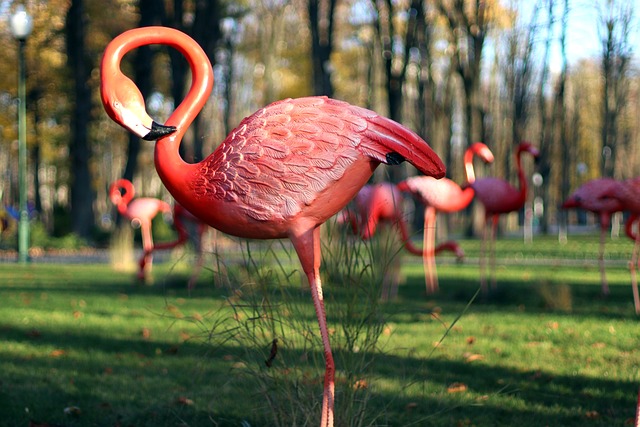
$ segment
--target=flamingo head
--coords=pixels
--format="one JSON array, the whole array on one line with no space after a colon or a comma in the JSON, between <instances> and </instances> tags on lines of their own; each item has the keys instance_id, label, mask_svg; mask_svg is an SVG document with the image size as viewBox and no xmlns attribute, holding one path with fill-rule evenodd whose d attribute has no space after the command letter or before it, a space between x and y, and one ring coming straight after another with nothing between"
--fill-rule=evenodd
<instances>
[{"instance_id":1,"label":"flamingo head","mask_svg":"<svg viewBox=\"0 0 640 427\"><path fill-rule=\"evenodd\" d=\"M101 85L101 91L102 101L106 112L114 121L141 138L147 140L156 140L162 137L170 134L176 131L175 126L166 126L156 123L147 113L145 107L144 99L141 93L133 81L127 77L118 70L109 78L103 77Z\"/></svg>"},{"instance_id":2,"label":"flamingo head","mask_svg":"<svg viewBox=\"0 0 640 427\"><path fill-rule=\"evenodd\" d=\"M529 142L524 141L526 142L521 142L518 147L517 153L519 154L523 152L527 152L537 159L539 157L540 153L538 149L532 144Z\"/></svg>"},{"instance_id":3,"label":"flamingo head","mask_svg":"<svg viewBox=\"0 0 640 427\"><path fill-rule=\"evenodd\" d=\"M490 149L483 143L479 142L471 144L470 149L473 153L475 155L482 159L486 163L492 163L494 160L494 156Z\"/></svg>"}]
</instances>

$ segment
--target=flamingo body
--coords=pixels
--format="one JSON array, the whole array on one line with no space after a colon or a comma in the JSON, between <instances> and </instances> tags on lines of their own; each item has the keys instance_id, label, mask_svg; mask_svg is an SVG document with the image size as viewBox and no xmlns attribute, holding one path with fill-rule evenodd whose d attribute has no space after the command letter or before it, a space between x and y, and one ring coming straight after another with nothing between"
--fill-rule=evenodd
<instances>
[{"instance_id":1,"label":"flamingo body","mask_svg":"<svg viewBox=\"0 0 640 427\"><path fill-rule=\"evenodd\" d=\"M640 246L640 233L633 233L633 224L637 222L638 216L640 213L640 177L636 177L619 182L616 186L612 185L600 192L598 202L612 204L631 213L626 223L625 230L626 234L635 241L631 259L629 265L631 276L633 297L636 314L640 314L640 298L638 294L638 290L636 274L636 265L638 262L638 253Z\"/></svg>"},{"instance_id":2,"label":"flamingo body","mask_svg":"<svg viewBox=\"0 0 640 427\"><path fill-rule=\"evenodd\" d=\"M271 104L243 120L211 155L200 163L188 164L179 155L179 144L188 127L206 103L213 87L213 74L209 60L199 45L184 33L164 27L146 27L128 31L115 38L105 50L101 67L101 95L106 114L127 129L146 139L157 140L154 153L156 169L165 186L177 201L203 222L224 232L241 237L263 239L288 237L293 244L309 282L325 354L325 375L321 421L321 427L333 426L335 366L330 345L319 269L321 261L320 244L320 225L346 205L366 182L380 163L397 164L406 159L424 174L442 177L446 171L442 161L420 137L399 124L368 110L324 97L289 99ZM192 85L187 95L164 125L159 125L146 113L142 96L134 83L120 72L120 62L127 51L155 42L177 48L186 58L192 70Z\"/></svg>"}]
</instances>

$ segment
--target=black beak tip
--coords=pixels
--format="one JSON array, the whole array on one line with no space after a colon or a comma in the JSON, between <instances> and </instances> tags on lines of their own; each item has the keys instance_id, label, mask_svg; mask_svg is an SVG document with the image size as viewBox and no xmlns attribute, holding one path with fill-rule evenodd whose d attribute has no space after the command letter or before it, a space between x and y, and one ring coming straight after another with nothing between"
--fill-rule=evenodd
<instances>
[{"instance_id":1,"label":"black beak tip","mask_svg":"<svg viewBox=\"0 0 640 427\"><path fill-rule=\"evenodd\" d=\"M174 126L167 126L159 124L154 121L153 120L151 129L148 134L143 137L143 139L149 141L153 141L165 136L170 135L178 129Z\"/></svg>"}]
</instances>

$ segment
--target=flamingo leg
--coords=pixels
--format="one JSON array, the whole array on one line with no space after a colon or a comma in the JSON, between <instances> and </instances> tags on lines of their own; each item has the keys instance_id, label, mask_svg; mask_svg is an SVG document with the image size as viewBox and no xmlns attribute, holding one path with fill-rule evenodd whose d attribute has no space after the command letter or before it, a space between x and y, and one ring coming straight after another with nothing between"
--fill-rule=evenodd
<instances>
[{"instance_id":1,"label":"flamingo leg","mask_svg":"<svg viewBox=\"0 0 640 427\"><path fill-rule=\"evenodd\" d=\"M486 247L489 219L485 212L485 217L480 247L479 262L480 283L483 294L487 294L488 290L486 280Z\"/></svg>"},{"instance_id":2,"label":"flamingo leg","mask_svg":"<svg viewBox=\"0 0 640 427\"><path fill-rule=\"evenodd\" d=\"M601 278L602 293L605 297L610 293L606 276L605 268L604 255L606 236L608 228L608 224L601 226L598 260Z\"/></svg>"},{"instance_id":3,"label":"flamingo leg","mask_svg":"<svg viewBox=\"0 0 640 427\"><path fill-rule=\"evenodd\" d=\"M499 215L493 215L492 218L490 242L490 259L490 263L489 270L490 268L491 287L494 291L497 287L496 272L496 256L495 251L496 237L499 219Z\"/></svg>"},{"instance_id":4,"label":"flamingo leg","mask_svg":"<svg viewBox=\"0 0 640 427\"><path fill-rule=\"evenodd\" d=\"M633 299L634 297L634 304L636 315L640 314L640 299L638 291L637 277L636 270L636 265L639 261L638 258L638 254L640 247L640 230L637 231L634 243L634 249L633 247L632 257L629 263L629 267L631 276ZM638 222L639 227L640 226L640 222Z\"/></svg>"},{"instance_id":5,"label":"flamingo leg","mask_svg":"<svg viewBox=\"0 0 640 427\"><path fill-rule=\"evenodd\" d=\"M143 254L140 260L139 265L138 280L145 280L147 273L151 272L152 263L153 259L153 241L151 231L151 224L147 222L142 222L141 227L142 238L143 244Z\"/></svg>"},{"instance_id":6,"label":"flamingo leg","mask_svg":"<svg viewBox=\"0 0 640 427\"><path fill-rule=\"evenodd\" d=\"M426 286L427 294L435 293L439 287L435 262L435 235L436 213L436 209L430 206L425 209L424 222L423 264L425 273Z\"/></svg>"},{"instance_id":7,"label":"flamingo leg","mask_svg":"<svg viewBox=\"0 0 640 427\"><path fill-rule=\"evenodd\" d=\"M321 422L321 427L332 427L334 415L335 377L335 366L330 345L320 276L319 271L321 260L320 228L316 226L310 229L304 230L300 233L294 233L290 238L297 253L304 271L308 279L312 295L313 302L319 325L324 352L325 360L325 370L323 400Z\"/></svg>"}]
</instances>

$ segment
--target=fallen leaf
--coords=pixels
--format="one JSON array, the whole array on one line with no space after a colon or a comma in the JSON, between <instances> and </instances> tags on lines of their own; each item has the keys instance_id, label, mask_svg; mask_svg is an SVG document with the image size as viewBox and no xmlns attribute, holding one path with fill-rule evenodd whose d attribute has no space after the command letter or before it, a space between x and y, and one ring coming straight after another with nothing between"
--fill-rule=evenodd
<instances>
[{"instance_id":1,"label":"fallen leaf","mask_svg":"<svg viewBox=\"0 0 640 427\"><path fill-rule=\"evenodd\" d=\"M602 342L597 342L593 344L592 343L592 347L596 349L601 349L606 347L606 344Z\"/></svg>"},{"instance_id":2,"label":"fallen leaf","mask_svg":"<svg viewBox=\"0 0 640 427\"><path fill-rule=\"evenodd\" d=\"M585 414L588 419L597 419L601 416L600 415L597 411L593 410L591 411L587 411Z\"/></svg>"},{"instance_id":3,"label":"fallen leaf","mask_svg":"<svg viewBox=\"0 0 640 427\"><path fill-rule=\"evenodd\" d=\"M51 350L50 357L58 357L62 356L66 354L66 351L61 349L57 349L52 351Z\"/></svg>"},{"instance_id":4,"label":"fallen leaf","mask_svg":"<svg viewBox=\"0 0 640 427\"><path fill-rule=\"evenodd\" d=\"M418 404L415 402L410 402L405 406L405 410L412 410L418 407Z\"/></svg>"},{"instance_id":5,"label":"fallen leaf","mask_svg":"<svg viewBox=\"0 0 640 427\"><path fill-rule=\"evenodd\" d=\"M142 338L146 340L150 339L151 335L151 331L150 329L145 327L146 328L142 328L141 332Z\"/></svg>"},{"instance_id":6,"label":"fallen leaf","mask_svg":"<svg viewBox=\"0 0 640 427\"><path fill-rule=\"evenodd\" d=\"M545 325L549 328L553 330L557 330L559 327L559 325L557 321L552 321L554 322L549 322Z\"/></svg>"},{"instance_id":7,"label":"fallen leaf","mask_svg":"<svg viewBox=\"0 0 640 427\"><path fill-rule=\"evenodd\" d=\"M79 416L80 415L82 411L78 407L74 406L72 406L64 408L64 414L67 415Z\"/></svg>"},{"instance_id":8,"label":"fallen leaf","mask_svg":"<svg viewBox=\"0 0 640 427\"><path fill-rule=\"evenodd\" d=\"M469 389L468 388L465 383L458 382L454 382L447 387L447 392L450 393L454 393L465 392Z\"/></svg>"},{"instance_id":9,"label":"fallen leaf","mask_svg":"<svg viewBox=\"0 0 640 427\"><path fill-rule=\"evenodd\" d=\"M353 386L354 390L363 389L367 389L368 387L368 383L366 379L360 379L356 381Z\"/></svg>"},{"instance_id":10,"label":"fallen leaf","mask_svg":"<svg viewBox=\"0 0 640 427\"><path fill-rule=\"evenodd\" d=\"M478 360L483 360L484 358L484 356L479 354L469 354L465 357L465 361L468 363Z\"/></svg>"},{"instance_id":11,"label":"fallen leaf","mask_svg":"<svg viewBox=\"0 0 640 427\"><path fill-rule=\"evenodd\" d=\"M176 399L176 403L182 405L186 406L190 406L194 404L194 401L186 397L182 396Z\"/></svg>"},{"instance_id":12,"label":"fallen leaf","mask_svg":"<svg viewBox=\"0 0 640 427\"><path fill-rule=\"evenodd\" d=\"M472 345L475 343L476 339L474 336L468 336L466 340L467 344Z\"/></svg>"}]
</instances>

